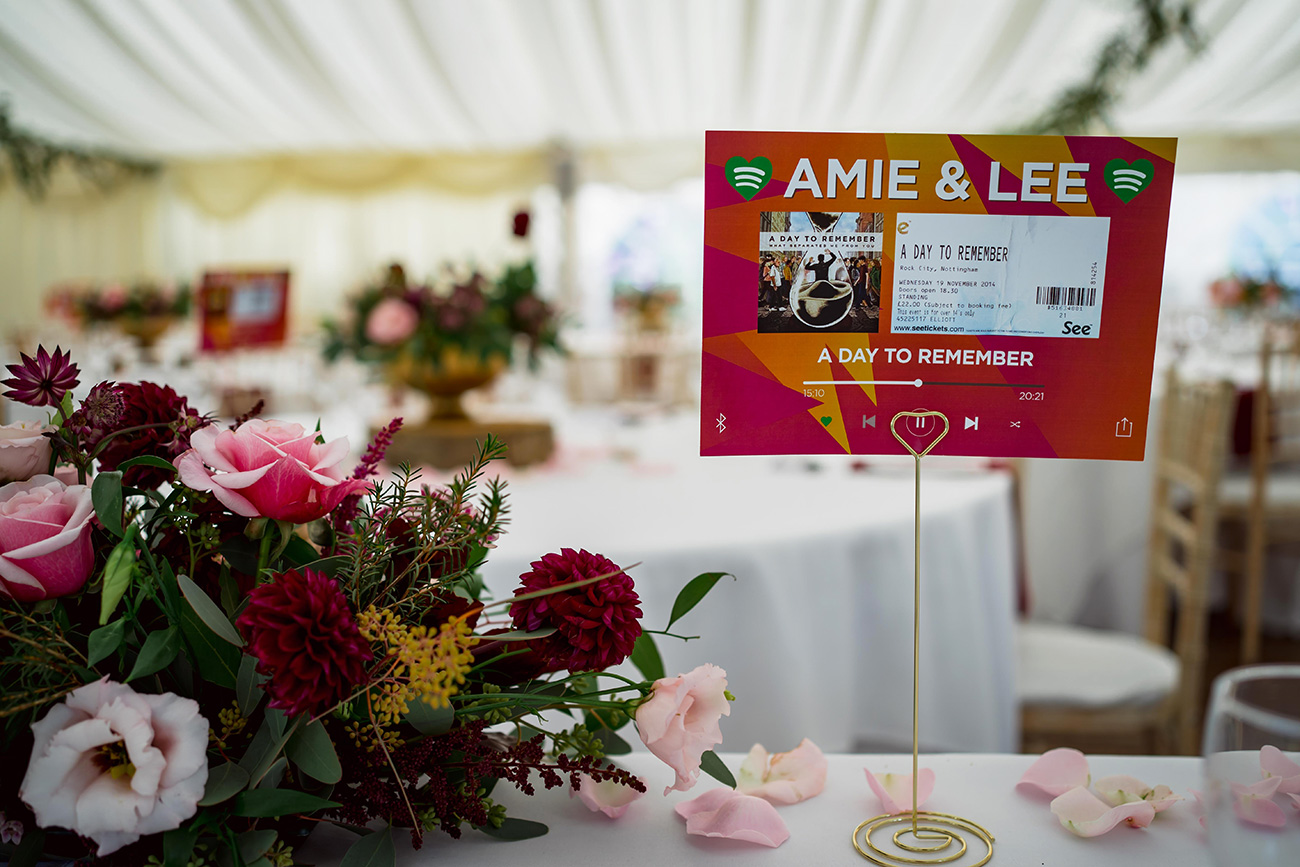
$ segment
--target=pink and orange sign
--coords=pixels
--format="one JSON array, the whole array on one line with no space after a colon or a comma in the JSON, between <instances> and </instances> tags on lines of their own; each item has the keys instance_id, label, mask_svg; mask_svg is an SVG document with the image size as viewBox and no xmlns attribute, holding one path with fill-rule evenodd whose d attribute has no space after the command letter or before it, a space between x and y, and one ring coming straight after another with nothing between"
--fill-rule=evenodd
<instances>
[{"instance_id":1,"label":"pink and orange sign","mask_svg":"<svg viewBox=\"0 0 1300 867\"><path fill-rule=\"evenodd\" d=\"M951 428L935 454L1139 460L1143 459L1176 140L1157 138L740 132L709 132L706 137L706 173L701 454L904 454L889 428L898 411L933 410L946 414Z\"/></svg>"}]
</instances>

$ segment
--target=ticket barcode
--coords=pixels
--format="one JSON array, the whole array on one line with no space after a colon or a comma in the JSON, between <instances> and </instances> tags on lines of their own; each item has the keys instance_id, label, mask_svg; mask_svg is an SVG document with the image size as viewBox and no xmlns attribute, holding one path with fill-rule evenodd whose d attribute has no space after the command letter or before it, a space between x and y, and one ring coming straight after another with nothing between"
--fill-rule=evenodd
<instances>
[{"instance_id":1,"label":"ticket barcode","mask_svg":"<svg viewBox=\"0 0 1300 867\"><path fill-rule=\"evenodd\" d=\"M1097 287L1078 287L1038 286L1036 296L1036 303L1040 305L1055 306L1095 306L1097 298Z\"/></svg>"}]
</instances>

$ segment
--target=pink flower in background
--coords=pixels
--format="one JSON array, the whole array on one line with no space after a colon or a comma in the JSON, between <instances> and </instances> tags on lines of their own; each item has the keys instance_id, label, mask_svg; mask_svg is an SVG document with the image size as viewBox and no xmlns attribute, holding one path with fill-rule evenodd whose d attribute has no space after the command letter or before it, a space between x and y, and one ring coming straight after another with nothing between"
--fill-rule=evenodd
<instances>
[{"instance_id":1,"label":"pink flower in background","mask_svg":"<svg viewBox=\"0 0 1300 867\"><path fill-rule=\"evenodd\" d=\"M694 786L698 778L702 754L723 740L719 724L721 717L730 713L726 689L726 671L712 664L704 664L685 674L657 680L650 698L641 704L635 712L635 721L641 738L651 752L675 770L676 782L665 789L665 794L672 790L685 791Z\"/></svg>"},{"instance_id":2,"label":"pink flower in background","mask_svg":"<svg viewBox=\"0 0 1300 867\"><path fill-rule=\"evenodd\" d=\"M113 283L104 288L99 298L100 305L107 312L116 312L124 307L128 299L127 289L121 283Z\"/></svg>"},{"instance_id":3,"label":"pink flower in background","mask_svg":"<svg viewBox=\"0 0 1300 867\"><path fill-rule=\"evenodd\" d=\"M39 827L61 826L98 843L98 856L105 856L145 836L175 829L195 814L208 777L207 751L209 726L195 701L172 694L142 694L106 678L76 689L32 726L35 743L19 795L34 812Z\"/></svg>"},{"instance_id":4,"label":"pink flower in background","mask_svg":"<svg viewBox=\"0 0 1300 867\"><path fill-rule=\"evenodd\" d=\"M1055 798L1050 806L1052 812L1066 829L1077 836L1090 837L1105 834L1123 821L1135 828L1146 828L1155 817L1155 808L1144 800L1111 807L1083 786L1078 786Z\"/></svg>"},{"instance_id":5,"label":"pink flower in background","mask_svg":"<svg viewBox=\"0 0 1300 867\"><path fill-rule=\"evenodd\" d=\"M211 426L195 431L190 438L191 448L174 460L181 482L194 490L211 491L226 508L246 518L260 517L306 524L333 510L345 497L369 490L368 481L348 478L341 465L348 453L348 440L343 438L317 444L317 434L295 423L252 419L232 431Z\"/></svg>"},{"instance_id":6,"label":"pink flower in background","mask_svg":"<svg viewBox=\"0 0 1300 867\"><path fill-rule=\"evenodd\" d=\"M71 594L81 589L93 570L94 558L90 536L94 510L90 487L83 485L67 485L50 475L37 475L26 481L10 483L0 487L0 592L24 602Z\"/></svg>"},{"instance_id":7,"label":"pink flower in background","mask_svg":"<svg viewBox=\"0 0 1300 867\"><path fill-rule=\"evenodd\" d=\"M789 838L788 828L772 804L764 799L727 788L716 788L696 798L678 804L674 810L687 821L687 833L694 835L741 840L776 848Z\"/></svg>"},{"instance_id":8,"label":"pink flower in background","mask_svg":"<svg viewBox=\"0 0 1300 867\"><path fill-rule=\"evenodd\" d=\"M911 811L913 798L913 778L911 774L898 774L888 773L880 775L874 774L868 769L864 769L869 787L881 802L883 811L888 814L894 814ZM916 797L916 808L920 809L933 791L935 780L935 773L929 769L920 769L917 776Z\"/></svg>"},{"instance_id":9,"label":"pink flower in background","mask_svg":"<svg viewBox=\"0 0 1300 867\"><path fill-rule=\"evenodd\" d=\"M53 432L54 428L35 421L20 421L6 425L0 425L0 483L29 480L33 475L48 470L52 452L49 438L42 435L48 431Z\"/></svg>"},{"instance_id":10,"label":"pink flower in background","mask_svg":"<svg viewBox=\"0 0 1300 867\"><path fill-rule=\"evenodd\" d=\"M642 797L645 793L611 780L596 782L587 774L579 774L580 786L576 791L570 788L570 798L577 796L592 812L600 812L611 818L619 818L624 814L632 803Z\"/></svg>"},{"instance_id":11,"label":"pink flower in background","mask_svg":"<svg viewBox=\"0 0 1300 867\"><path fill-rule=\"evenodd\" d=\"M827 762L821 750L812 742L806 738L792 751L769 755L762 745L756 743L742 764L737 777L737 789L743 793L760 797L777 804L793 804L815 796L824 790L827 773Z\"/></svg>"},{"instance_id":12,"label":"pink flower in background","mask_svg":"<svg viewBox=\"0 0 1300 867\"><path fill-rule=\"evenodd\" d=\"M419 323L419 312L407 302L396 298L385 298L372 309L365 323L365 336L371 341L380 345L389 346L401 343L413 334Z\"/></svg>"}]
</instances>

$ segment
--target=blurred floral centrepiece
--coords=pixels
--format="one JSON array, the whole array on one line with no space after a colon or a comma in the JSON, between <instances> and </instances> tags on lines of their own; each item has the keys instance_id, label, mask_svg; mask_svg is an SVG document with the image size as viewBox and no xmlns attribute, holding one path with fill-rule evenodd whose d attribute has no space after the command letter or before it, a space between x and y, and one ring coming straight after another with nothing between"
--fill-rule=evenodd
<instances>
[{"instance_id":1,"label":"blurred floral centrepiece","mask_svg":"<svg viewBox=\"0 0 1300 867\"><path fill-rule=\"evenodd\" d=\"M390 381L420 390L434 399L433 418L464 418L459 395L489 382L510 363L518 340L525 342L530 363L535 363L543 350L558 350L558 320L554 309L537 294L537 278L531 262L509 265L493 278L478 270L463 271L447 266L436 280L422 284L410 283L401 265L391 265L382 283L366 287L350 300L351 309L345 322L327 321L326 357L332 360L346 353L383 367Z\"/></svg>"},{"instance_id":2,"label":"blurred floral centrepiece","mask_svg":"<svg viewBox=\"0 0 1300 867\"><path fill-rule=\"evenodd\" d=\"M447 487L429 488L404 467L389 481L378 480L378 466L400 420L381 429L355 469L345 468L349 444L294 424L252 417L221 425L169 389L150 383L98 383L80 403L71 397L80 372L68 354L44 349L9 367L5 397L52 409L50 424L0 426L0 731L8 761L0 772L0 856L22 864L53 858L101 865L294 865L294 848L322 822L357 833L348 862L392 865L396 856L393 828L407 829L415 847L433 830L459 837L465 826L510 841L546 833L546 826L507 815L492 793L504 781L525 792L564 786L611 816L646 791L646 783L607 759L631 749L617 730L635 721L640 737L671 769L674 790L690 788L703 769L734 785L713 753L731 698L723 671L710 664L667 678L628 573L600 554L565 548L538 558L511 597L490 600L477 572L503 531L508 509L503 483L484 474L503 446L491 437ZM710 572L686 584L664 633L707 594L722 575ZM640 681L608 670L627 659L642 673Z\"/></svg>"}]
</instances>

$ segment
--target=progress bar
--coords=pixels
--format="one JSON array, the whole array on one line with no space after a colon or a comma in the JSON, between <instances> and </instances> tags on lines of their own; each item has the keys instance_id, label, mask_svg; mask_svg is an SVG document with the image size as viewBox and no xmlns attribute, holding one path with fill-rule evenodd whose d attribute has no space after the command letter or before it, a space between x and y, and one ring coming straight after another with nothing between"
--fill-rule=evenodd
<instances>
[{"instance_id":1,"label":"progress bar","mask_svg":"<svg viewBox=\"0 0 1300 867\"><path fill-rule=\"evenodd\" d=\"M1045 388L1045 384L996 383L974 382L946 382L932 381L927 383L920 379L913 380L844 380L804 381L803 385L807 386L816 385L894 385L920 387L924 385L937 386L993 387L1030 389Z\"/></svg>"}]
</instances>

